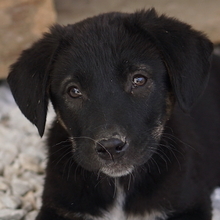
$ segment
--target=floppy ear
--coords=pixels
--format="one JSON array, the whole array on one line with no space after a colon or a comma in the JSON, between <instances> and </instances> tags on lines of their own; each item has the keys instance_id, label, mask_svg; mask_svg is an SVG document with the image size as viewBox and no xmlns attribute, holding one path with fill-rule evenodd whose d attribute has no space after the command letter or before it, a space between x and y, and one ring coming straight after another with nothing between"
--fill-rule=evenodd
<instances>
[{"instance_id":1,"label":"floppy ear","mask_svg":"<svg viewBox=\"0 0 220 220\"><path fill-rule=\"evenodd\" d=\"M135 26L142 30L148 39L150 39L160 52L167 69L176 98L180 106L185 112L189 111L192 106L202 93L208 81L210 63L212 50L213 50L213 44L200 32L193 30L190 25L188 25L173 18L169 18L164 15L159 16L153 8L152 10L137 12L135 15Z\"/></svg>"},{"instance_id":2,"label":"floppy ear","mask_svg":"<svg viewBox=\"0 0 220 220\"><path fill-rule=\"evenodd\" d=\"M47 112L48 100L49 99L48 90L49 74L56 55L59 49L60 39L62 35L62 27L57 25L51 28L51 33L46 33L42 39L37 42L29 49L23 51L19 59L11 66L11 70L8 77L8 82L15 100L17 104L22 112L38 129L39 134L43 136L45 125Z\"/></svg>"}]
</instances>

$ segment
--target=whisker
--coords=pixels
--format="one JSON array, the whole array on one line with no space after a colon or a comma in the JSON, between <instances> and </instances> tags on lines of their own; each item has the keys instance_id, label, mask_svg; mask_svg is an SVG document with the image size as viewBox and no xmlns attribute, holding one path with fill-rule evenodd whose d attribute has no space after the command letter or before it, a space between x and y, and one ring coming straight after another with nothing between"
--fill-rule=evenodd
<instances>
[{"instance_id":1,"label":"whisker","mask_svg":"<svg viewBox=\"0 0 220 220\"><path fill-rule=\"evenodd\" d=\"M194 150L195 151L197 150L189 144L185 142L179 138L174 135L174 132L170 127L166 126L168 128L172 131L172 135L171 133L164 132L163 135L164 137L173 141L174 141L175 144L176 142L177 141L178 141L188 147Z\"/></svg>"},{"instance_id":2,"label":"whisker","mask_svg":"<svg viewBox=\"0 0 220 220\"><path fill-rule=\"evenodd\" d=\"M56 166L61 162L63 158L69 154L71 154L73 152L68 149L66 151L68 150L68 152L64 153L62 157L57 161ZM55 162L55 161L54 160L54 162Z\"/></svg>"},{"instance_id":3,"label":"whisker","mask_svg":"<svg viewBox=\"0 0 220 220\"><path fill-rule=\"evenodd\" d=\"M70 172L73 165L75 161L74 161L72 157L68 160L71 161L69 163L69 167L67 175L67 180L69 180L70 176Z\"/></svg>"},{"instance_id":4,"label":"whisker","mask_svg":"<svg viewBox=\"0 0 220 220\"><path fill-rule=\"evenodd\" d=\"M65 143L69 142L69 139L67 139L67 140L59 142L52 146L51 145L52 148Z\"/></svg>"},{"instance_id":5,"label":"whisker","mask_svg":"<svg viewBox=\"0 0 220 220\"><path fill-rule=\"evenodd\" d=\"M78 163L77 164L77 165L75 169L75 176L74 174L75 178L75 183L77 180L77 171L80 167Z\"/></svg>"},{"instance_id":6,"label":"whisker","mask_svg":"<svg viewBox=\"0 0 220 220\"><path fill-rule=\"evenodd\" d=\"M159 174L161 174L161 171L159 166L156 160L152 157L149 159L153 161L153 162L156 166L158 170Z\"/></svg>"},{"instance_id":7,"label":"whisker","mask_svg":"<svg viewBox=\"0 0 220 220\"><path fill-rule=\"evenodd\" d=\"M113 199L116 197L117 189L117 183L118 183L116 178L114 178L114 186Z\"/></svg>"},{"instance_id":8,"label":"whisker","mask_svg":"<svg viewBox=\"0 0 220 220\"><path fill-rule=\"evenodd\" d=\"M168 158L167 155L165 159L164 156L159 152L155 149L150 149L152 153L157 155L165 162L166 166L166 170L168 171L168 166L166 158ZM169 161L170 163L170 160Z\"/></svg>"},{"instance_id":9,"label":"whisker","mask_svg":"<svg viewBox=\"0 0 220 220\"><path fill-rule=\"evenodd\" d=\"M129 191L131 186L131 182L133 178L134 180L134 176L133 172L130 172L129 174L129 178L127 190Z\"/></svg>"},{"instance_id":10,"label":"whisker","mask_svg":"<svg viewBox=\"0 0 220 220\"><path fill-rule=\"evenodd\" d=\"M50 154L51 156L61 151L66 148L70 148L68 147L72 146L72 144L68 144L70 145L65 145L59 146L61 147L57 150Z\"/></svg>"}]
</instances>

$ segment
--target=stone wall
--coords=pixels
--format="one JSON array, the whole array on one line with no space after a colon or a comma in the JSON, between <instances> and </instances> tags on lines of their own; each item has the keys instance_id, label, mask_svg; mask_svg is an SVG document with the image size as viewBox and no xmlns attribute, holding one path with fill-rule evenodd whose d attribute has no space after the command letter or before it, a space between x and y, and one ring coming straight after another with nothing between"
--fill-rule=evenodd
<instances>
[{"instance_id":1,"label":"stone wall","mask_svg":"<svg viewBox=\"0 0 220 220\"><path fill-rule=\"evenodd\" d=\"M56 21L56 14L53 5L53 0L1 0L0 3L0 78L5 78L8 73L8 69L9 65L15 61L22 50L28 47L37 39L41 36L42 32L47 31L49 26Z\"/></svg>"}]
</instances>

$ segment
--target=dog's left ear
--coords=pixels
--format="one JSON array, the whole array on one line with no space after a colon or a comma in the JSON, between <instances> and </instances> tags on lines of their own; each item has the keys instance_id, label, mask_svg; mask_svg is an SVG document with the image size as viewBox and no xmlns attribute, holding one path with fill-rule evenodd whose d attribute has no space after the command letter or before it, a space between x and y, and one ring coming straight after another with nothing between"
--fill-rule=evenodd
<instances>
[{"instance_id":1,"label":"dog's left ear","mask_svg":"<svg viewBox=\"0 0 220 220\"><path fill-rule=\"evenodd\" d=\"M8 82L15 100L17 104L22 112L38 129L39 134L42 136L44 132L45 125L47 112L48 100L48 90L49 74L57 52L60 44L60 39L63 34L62 27L57 25L51 28L51 33L46 33L42 39L33 44L31 48L24 50L17 62L11 66L11 70L8 77Z\"/></svg>"},{"instance_id":2,"label":"dog's left ear","mask_svg":"<svg viewBox=\"0 0 220 220\"><path fill-rule=\"evenodd\" d=\"M204 90L208 81L209 75L209 71L212 49L213 51L213 44L200 32L193 30L190 25L186 24L175 19L166 17L165 15L159 16L153 8L152 10L137 12L135 15L135 27L142 31L146 36L157 48L160 52L167 69L176 98L181 108L186 112L188 112Z\"/></svg>"}]
</instances>

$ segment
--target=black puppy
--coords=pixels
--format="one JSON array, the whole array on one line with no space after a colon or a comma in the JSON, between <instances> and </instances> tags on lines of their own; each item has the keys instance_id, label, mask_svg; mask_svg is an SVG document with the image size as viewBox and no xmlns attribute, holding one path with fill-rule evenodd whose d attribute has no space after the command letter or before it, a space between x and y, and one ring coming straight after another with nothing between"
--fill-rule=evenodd
<instances>
[{"instance_id":1,"label":"black puppy","mask_svg":"<svg viewBox=\"0 0 220 220\"><path fill-rule=\"evenodd\" d=\"M209 76L210 57L213 49L212 44L203 34L194 30L188 25L172 18L160 16L153 9L132 14L120 13L106 13L66 27L57 25L51 28L51 32L46 34L29 49L24 51L16 63L12 66L8 79L14 97L23 114L37 127L41 136L44 132L47 111L48 99L52 101L57 117L49 133L48 142L48 160L42 208L36 220L170 220L211 220L211 206L210 195L215 187L220 183L220 100L219 89L220 75L213 72L203 96L196 102L206 87ZM192 108L191 114L187 113Z\"/></svg>"}]
</instances>

